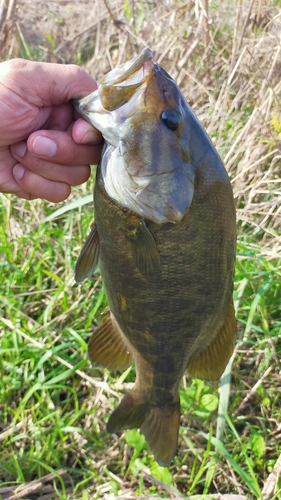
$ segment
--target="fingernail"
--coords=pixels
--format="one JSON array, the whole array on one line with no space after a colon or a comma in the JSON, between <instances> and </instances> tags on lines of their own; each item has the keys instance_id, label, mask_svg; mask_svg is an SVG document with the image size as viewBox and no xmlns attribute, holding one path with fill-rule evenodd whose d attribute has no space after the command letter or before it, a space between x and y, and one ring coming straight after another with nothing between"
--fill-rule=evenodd
<instances>
[{"instance_id":1,"label":"fingernail","mask_svg":"<svg viewBox=\"0 0 281 500\"><path fill-rule=\"evenodd\" d=\"M18 164L14 166L13 170L13 174L16 179L21 180L23 177L25 169L24 168L21 164Z\"/></svg>"},{"instance_id":2,"label":"fingernail","mask_svg":"<svg viewBox=\"0 0 281 500\"><path fill-rule=\"evenodd\" d=\"M13 153L14 153L18 156L23 157L25 154L27 148L26 144L27 143L23 141L18 143L17 143L11 146L12 152Z\"/></svg>"},{"instance_id":3,"label":"fingernail","mask_svg":"<svg viewBox=\"0 0 281 500\"><path fill-rule=\"evenodd\" d=\"M57 147L56 143L52 140L46 137L42 136L37 136L33 143L33 153L37 155L43 156L50 157L55 155L57 151Z\"/></svg>"}]
</instances>

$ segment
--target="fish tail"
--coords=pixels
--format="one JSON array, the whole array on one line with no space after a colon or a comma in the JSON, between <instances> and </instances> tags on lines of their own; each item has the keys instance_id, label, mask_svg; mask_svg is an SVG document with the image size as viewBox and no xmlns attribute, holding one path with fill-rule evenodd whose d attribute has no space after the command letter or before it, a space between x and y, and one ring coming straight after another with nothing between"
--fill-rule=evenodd
<instances>
[{"instance_id":1,"label":"fish tail","mask_svg":"<svg viewBox=\"0 0 281 500\"><path fill-rule=\"evenodd\" d=\"M133 391L125 395L121 401L118 407L112 413L107 424L107 428L108 432L113 433L120 432L129 429L136 428L140 428L147 415L148 411L147 405L140 398L134 397Z\"/></svg>"},{"instance_id":2,"label":"fish tail","mask_svg":"<svg viewBox=\"0 0 281 500\"><path fill-rule=\"evenodd\" d=\"M120 404L111 415L107 425L107 430L112 433L124 431L125 429L139 428L144 435L148 445L153 454L156 461L162 466L166 466L170 464L176 452L178 440L178 434L180 419L180 405L179 401L164 407L152 407L132 392L125 395Z\"/></svg>"},{"instance_id":3,"label":"fish tail","mask_svg":"<svg viewBox=\"0 0 281 500\"><path fill-rule=\"evenodd\" d=\"M152 408L140 429L145 437L149 447L153 453L156 461L162 466L168 466L174 457L177 449L178 441L178 435L180 420L180 403L178 401L172 405L165 407Z\"/></svg>"}]
</instances>

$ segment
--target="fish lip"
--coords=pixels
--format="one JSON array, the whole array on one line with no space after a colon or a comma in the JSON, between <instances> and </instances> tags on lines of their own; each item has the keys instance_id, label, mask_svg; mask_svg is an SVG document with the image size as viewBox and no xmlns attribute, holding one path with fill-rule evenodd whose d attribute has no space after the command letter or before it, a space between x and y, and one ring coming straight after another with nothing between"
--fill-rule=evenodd
<instances>
[{"instance_id":1,"label":"fish lip","mask_svg":"<svg viewBox=\"0 0 281 500\"><path fill-rule=\"evenodd\" d=\"M154 59L150 58L145 61L144 62L142 68L143 66L143 75L144 79L151 75L152 71L154 71L157 66L157 64L152 60Z\"/></svg>"},{"instance_id":2,"label":"fish lip","mask_svg":"<svg viewBox=\"0 0 281 500\"><path fill-rule=\"evenodd\" d=\"M153 57L153 52L148 48L144 48L140 54L130 61L127 62L133 63L127 69L118 76L114 78L111 77L117 73L125 67L127 63L118 66L108 73L100 82L101 85L111 86L121 84L127 80L135 73L136 73L147 64L149 65L149 62L154 66L155 63L152 61Z\"/></svg>"},{"instance_id":3,"label":"fish lip","mask_svg":"<svg viewBox=\"0 0 281 500\"><path fill-rule=\"evenodd\" d=\"M105 78L101 80L98 94L102 105L106 111L114 111L126 103L130 101L132 96L136 93L138 89L145 85L147 86L149 81L153 76L157 65L153 60L153 54L151 50L147 48L144 48L141 54L131 61L132 64L127 68L128 63L118 66L109 73ZM115 103L112 99L112 96L115 96ZM125 70L123 73L120 71Z\"/></svg>"},{"instance_id":4,"label":"fish lip","mask_svg":"<svg viewBox=\"0 0 281 500\"><path fill-rule=\"evenodd\" d=\"M85 110L83 109L86 108L91 101L96 100L98 99L99 95L99 86L95 91L83 97L72 99L72 101L73 105L78 112L81 113Z\"/></svg>"},{"instance_id":5,"label":"fish lip","mask_svg":"<svg viewBox=\"0 0 281 500\"><path fill-rule=\"evenodd\" d=\"M126 93L126 87L128 88L132 83L131 79L135 88L136 89L145 83L152 75L157 65L153 60L153 52L148 48L144 48L141 53L132 60L120 65L113 69L101 79L96 90L92 93L82 98L72 100L75 109L91 124L91 118L88 116L91 111L101 113L108 111L114 111L109 109L104 100L103 95L106 89L124 88L124 93ZM130 62L130 66L126 67ZM130 100L130 96L128 96L128 100Z\"/></svg>"}]
</instances>

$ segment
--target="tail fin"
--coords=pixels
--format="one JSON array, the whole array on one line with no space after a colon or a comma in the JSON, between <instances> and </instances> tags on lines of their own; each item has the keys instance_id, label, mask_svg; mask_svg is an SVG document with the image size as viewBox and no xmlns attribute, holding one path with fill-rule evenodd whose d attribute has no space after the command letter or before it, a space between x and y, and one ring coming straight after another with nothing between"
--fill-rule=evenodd
<instances>
[{"instance_id":1,"label":"tail fin","mask_svg":"<svg viewBox=\"0 0 281 500\"><path fill-rule=\"evenodd\" d=\"M178 443L178 433L180 421L180 403L178 401L172 405L167 407L153 408L145 420L140 429L146 439L148 445L154 455L155 460L162 466L168 466L174 457Z\"/></svg>"},{"instance_id":2,"label":"tail fin","mask_svg":"<svg viewBox=\"0 0 281 500\"><path fill-rule=\"evenodd\" d=\"M169 465L176 452L178 440L178 432L180 420L180 403L176 402L170 406L162 407L151 407L132 392L124 396L120 404L111 415L107 425L107 430L112 433L134 428L139 428L144 435L148 445L154 455L155 459L161 466L165 466Z\"/></svg>"}]
</instances>

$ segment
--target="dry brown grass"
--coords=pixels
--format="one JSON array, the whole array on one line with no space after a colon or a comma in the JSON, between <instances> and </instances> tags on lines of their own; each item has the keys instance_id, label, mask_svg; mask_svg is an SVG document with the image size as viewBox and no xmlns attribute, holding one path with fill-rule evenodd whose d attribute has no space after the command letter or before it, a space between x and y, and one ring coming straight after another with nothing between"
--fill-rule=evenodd
<instances>
[{"instance_id":1,"label":"dry brown grass","mask_svg":"<svg viewBox=\"0 0 281 500\"><path fill-rule=\"evenodd\" d=\"M238 207L238 219L245 231L260 235L267 256L280 255L281 244L280 235L280 145L281 133L272 126L272 114L281 122L280 102L280 84L281 65L280 60L281 14L273 0L247 0L235 2L231 0L188 0L184 2L167 0L138 2L132 0L126 13L123 0L101 1L78 1L56 0L44 2L18 0L14 10L13 21L9 21L9 33L1 57L28 56L46 61L82 64L97 80L116 64L137 54L143 46L151 46L156 58L177 81L189 102L206 128L221 155L230 174Z\"/></svg>"}]
</instances>

